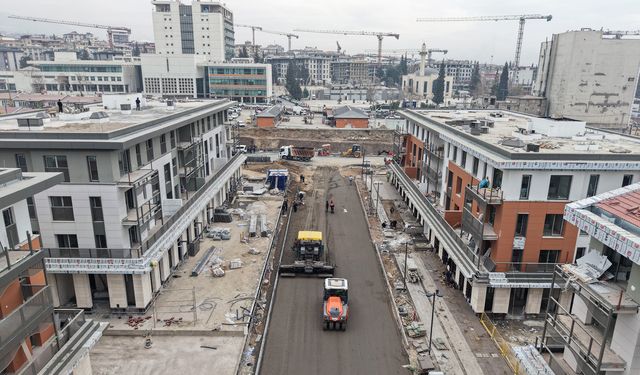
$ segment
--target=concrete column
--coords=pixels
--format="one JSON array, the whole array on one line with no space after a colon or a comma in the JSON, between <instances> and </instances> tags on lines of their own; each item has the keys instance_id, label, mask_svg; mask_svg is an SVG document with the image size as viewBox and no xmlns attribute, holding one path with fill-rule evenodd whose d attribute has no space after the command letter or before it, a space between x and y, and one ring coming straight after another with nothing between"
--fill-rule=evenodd
<instances>
[{"instance_id":1,"label":"concrete column","mask_svg":"<svg viewBox=\"0 0 640 375\"><path fill-rule=\"evenodd\" d=\"M60 306L60 302L58 293L57 276L56 274L49 274L47 278L47 283L48 281L49 288L51 291L53 305L54 307L58 307Z\"/></svg>"},{"instance_id":2,"label":"concrete column","mask_svg":"<svg viewBox=\"0 0 640 375\"><path fill-rule=\"evenodd\" d=\"M454 279L457 284L460 279L460 268L456 265L455 277L454 278ZM455 265L455 262L454 263Z\"/></svg>"},{"instance_id":3,"label":"concrete column","mask_svg":"<svg viewBox=\"0 0 640 375\"><path fill-rule=\"evenodd\" d=\"M569 309L571 305L573 294L570 289L566 290L562 290L558 299L558 302L565 310L570 311Z\"/></svg>"},{"instance_id":4,"label":"concrete column","mask_svg":"<svg viewBox=\"0 0 640 375\"><path fill-rule=\"evenodd\" d=\"M74 375L90 375L92 374L92 370L90 358L89 353L87 353L84 357L77 362L75 367L73 369L71 374Z\"/></svg>"},{"instance_id":5,"label":"concrete column","mask_svg":"<svg viewBox=\"0 0 640 375\"><path fill-rule=\"evenodd\" d=\"M151 275L153 278L153 283L152 285L156 288L152 291L155 292L159 291L162 284L160 274L160 266L159 264L152 268Z\"/></svg>"},{"instance_id":6,"label":"concrete column","mask_svg":"<svg viewBox=\"0 0 640 375\"><path fill-rule=\"evenodd\" d=\"M173 258L173 263L174 267L178 265L179 262L178 247L177 243L174 242L174 243L171 250L170 249L172 260Z\"/></svg>"},{"instance_id":7,"label":"concrete column","mask_svg":"<svg viewBox=\"0 0 640 375\"><path fill-rule=\"evenodd\" d=\"M494 294L492 310L493 313L500 313L507 314L509 308L510 296L511 288L494 288Z\"/></svg>"},{"instance_id":8,"label":"concrete column","mask_svg":"<svg viewBox=\"0 0 640 375\"><path fill-rule=\"evenodd\" d=\"M135 294L136 308L145 309L150 302L152 295L151 285L150 278L150 273L143 274L137 274L133 275L134 293Z\"/></svg>"},{"instance_id":9,"label":"concrete column","mask_svg":"<svg viewBox=\"0 0 640 375\"><path fill-rule=\"evenodd\" d=\"M109 300L111 308L126 308L128 305L127 300L125 279L123 274L107 274L107 283L109 294Z\"/></svg>"},{"instance_id":10,"label":"concrete column","mask_svg":"<svg viewBox=\"0 0 640 375\"><path fill-rule=\"evenodd\" d=\"M528 291L526 303L525 308L525 314L539 314L541 306L543 291L543 289L539 288L529 288Z\"/></svg>"},{"instance_id":11,"label":"concrete column","mask_svg":"<svg viewBox=\"0 0 640 375\"><path fill-rule=\"evenodd\" d=\"M463 296L465 296L466 298L467 286L467 282L466 278L463 277L462 288L462 292Z\"/></svg>"},{"instance_id":12,"label":"concrete column","mask_svg":"<svg viewBox=\"0 0 640 375\"><path fill-rule=\"evenodd\" d=\"M79 308L93 308L91 289L88 274L74 274L73 277L74 290L76 298L76 303Z\"/></svg>"},{"instance_id":13,"label":"concrete column","mask_svg":"<svg viewBox=\"0 0 640 375\"><path fill-rule=\"evenodd\" d=\"M476 313L480 313L484 312L485 301L486 299L487 285L474 284L471 293L471 299L470 303L473 311Z\"/></svg>"},{"instance_id":14,"label":"concrete column","mask_svg":"<svg viewBox=\"0 0 640 375\"><path fill-rule=\"evenodd\" d=\"M168 251L163 254L162 261L161 260L162 268L162 282L166 281L169 277L171 272L169 264L169 260L170 254L168 253L174 249L169 249Z\"/></svg>"}]
</instances>

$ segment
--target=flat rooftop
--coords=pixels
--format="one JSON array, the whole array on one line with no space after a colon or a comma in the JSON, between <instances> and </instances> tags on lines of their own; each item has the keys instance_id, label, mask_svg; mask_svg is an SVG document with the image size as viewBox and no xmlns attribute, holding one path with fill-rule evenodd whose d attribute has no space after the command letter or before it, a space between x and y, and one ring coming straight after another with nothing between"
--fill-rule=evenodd
<instances>
[{"instance_id":1,"label":"flat rooftop","mask_svg":"<svg viewBox=\"0 0 640 375\"><path fill-rule=\"evenodd\" d=\"M460 135L478 145L485 146L501 153L518 154L532 154L531 158L535 159L535 154L586 155L626 155L624 159L640 159L640 138L588 128L584 122L580 121L541 118L507 111L489 110L410 110L400 112L403 116L418 122L434 125L443 130L440 134L458 139ZM529 144L534 145L537 151L526 151ZM471 130L474 126L479 127L477 131Z\"/></svg>"}]
</instances>

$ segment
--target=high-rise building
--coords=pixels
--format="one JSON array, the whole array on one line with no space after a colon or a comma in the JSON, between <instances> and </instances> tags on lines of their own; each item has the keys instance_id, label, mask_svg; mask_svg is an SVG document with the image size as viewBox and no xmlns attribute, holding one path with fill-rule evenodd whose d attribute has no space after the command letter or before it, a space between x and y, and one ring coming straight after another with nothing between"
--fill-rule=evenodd
<instances>
[{"instance_id":1,"label":"high-rise building","mask_svg":"<svg viewBox=\"0 0 640 375\"><path fill-rule=\"evenodd\" d=\"M532 94L547 98L547 116L553 118L568 118L587 122L591 126L609 129L623 130L628 127L633 100L638 82L638 75L640 68L640 40L610 37L605 36L602 31L582 30L554 34L551 40L542 43L540 53L537 76Z\"/></svg>"},{"instance_id":2,"label":"high-rise building","mask_svg":"<svg viewBox=\"0 0 640 375\"><path fill-rule=\"evenodd\" d=\"M235 188L243 156L239 154L232 158L226 110L234 104L227 100L147 103L137 95L104 95L102 106L78 116L71 116L49 119L45 113L6 117L0 122L0 159L4 165L15 165L27 171L63 173L64 182L35 195L33 201L38 218L43 247L47 257L45 261L55 306L66 306L72 303L81 308L104 307L119 311L144 311L162 285L185 257L197 253L204 226L211 220L213 209L220 206ZM136 99L140 99L140 109L136 110Z\"/></svg>"},{"instance_id":3,"label":"high-rise building","mask_svg":"<svg viewBox=\"0 0 640 375\"><path fill-rule=\"evenodd\" d=\"M206 0L193 1L191 5L183 4L178 0L152 0L153 10L153 23L156 53L166 55L191 54L204 55L210 60L220 62L234 58L234 26L233 13L222 3Z\"/></svg>"},{"instance_id":4,"label":"high-rise building","mask_svg":"<svg viewBox=\"0 0 640 375\"><path fill-rule=\"evenodd\" d=\"M108 324L85 320L83 309L72 309L54 310L51 291L44 268L45 251L41 250L41 235L35 235L37 218L33 197L63 181L61 173L31 173L23 172L26 167L24 159L15 159L16 164L25 168L0 168L0 177L0 277L0 374L91 374L89 352Z\"/></svg>"},{"instance_id":5,"label":"high-rise building","mask_svg":"<svg viewBox=\"0 0 640 375\"><path fill-rule=\"evenodd\" d=\"M465 295L476 313L486 312L519 316L543 313L549 300L549 287L555 265L573 262L589 245L589 238L573 225L564 222L563 214L568 203L631 184L640 178L640 140L636 137L626 136L586 127L585 122L534 117L506 111L417 111L400 111L407 122L398 130L396 146L397 164L392 165L393 179L420 223L424 224L426 234L444 263L449 266L454 282Z\"/></svg>"}]
</instances>

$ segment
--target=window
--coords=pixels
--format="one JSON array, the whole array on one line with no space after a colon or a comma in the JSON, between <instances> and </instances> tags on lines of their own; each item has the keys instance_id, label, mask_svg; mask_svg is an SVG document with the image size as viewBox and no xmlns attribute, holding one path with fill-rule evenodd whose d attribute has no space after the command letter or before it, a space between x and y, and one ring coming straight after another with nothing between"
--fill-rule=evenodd
<instances>
[{"instance_id":1,"label":"window","mask_svg":"<svg viewBox=\"0 0 640 375\"><path fill-rule=\"evenodd\" d=\"M78 246L77 235L69 234L56 234L56 238L58 243L58 247L61 248L78 248Z\"/></svg>"},{"instance_id":2,"label":"window","mask_svg":"<svg viewBox=\"0 0 640 375\"><path fill-rule=\"evenodd\" d=\"M462 152L461 166L463 169L466 168L467 152L465 151Z\"/></svg>"},{"instance_id":3,"label":"window","mask_svg":"<svg viewBox=\"0 0 640 375\"><path fill-rule=\"evenodd\" d=\"M462 194L461 193L462 187L462 181L461 177L457 177L456 182L456 189L455 193L458 195Z\"/></svg>"},{"instance_id":4,"label":"window","mask_svg":"<svg viewBox=\"0 0 640 375\"><path fill-rule=\"evenodd\" d=\"M120 175L125 175L123 174L128 173L131 171L130 154L130 153L128 149L119 153L119 161L118 159Z\"/></svg>"},{"instance_id":5,"label":"window","mask_svg":"<svg viewBox=\"0 0 640 375\"><path fill-rule=\"evenodd\" d=\"M633 179L633 175L629 174L630 175L624 175L623 178L622 187L628 186L628 185L632 184Z\"/></svg>"},{"instance_id":6,"label":"window","mask_svg":"<svg viewBox=\"0 0 640 375\"><path fill-rule=\"evenodd\" d=\"M175 131L171 131L170 134L170 141L171 147L172 149L176 147L176 140Z\"/></svg>"},{"instance_id":7,"label":"window","mask_svg":"<svg viewBox=\"0 0 640 375\"><path fill-rule=\"evenodd\" d=\"M587 192L587 197L591 197L596 195L599 181L599 175L590 175L590 177Z\"/></svg>"},{"instance_id":8,"label":"window","mask_svg":"<svg viewBox=\"0 0 640 375\"><path fill-rule=\"evenodd\" d=\"M160 138L160 140L161 154L162 154L166 153L167 149L166 144L166 135L164 134L162 134Z\"/></svg>"},{"instance_id":9,"label":"window","mask_svg":"<svg viewBox=\"0 0 640 375\"><path fill-rule=\"evenodd\" d=\"M575 258L576 260L584 256L586 252L586 247L579 247L576 249L576 253Z\"/></svg>"},{"instance_id":10,"label":"window","mask_svg":"<svg viewBox=\"0 0 640 375\"><path fill-rule=\"evenodd\" d=\"M69 196L54 196L50 197L50 201L52 213L52 219L55 221L74 221L74 216L72 202L72 198Z\"/></svg>"},{"instance_id":11,"label":"window","mask_svg":"<svg viewBox=\"0 0 640 375\"><path fill-rule=\"evenodd\" d=\"M29 197L27 198L26 199L27 205L30 219L35 220L37 220L37 216L36 211L35 204L33 200L33 197Z\"/></svg>"},{"instance_id":12,"label":"window","mask_svg":"<svg viewBox=\"0 0 640 375\"><path fill-rule=\"evenodd\" d=\"M571 187L572 176L568 175L551 175L550 182L548 192L548 200L568 200Z\"/></svg>"},{"instance_id":13,"label":"window","mask_svg":"<svg viewBox=\"0 0 640 375\"><path fill-rule=\"evenodd\" d=\"M520 237L526 237L527 228L528 222L528 214L518 214L517 216L515 232L515 236Z\"/></svg>"},{"instance_id":14,"label":"window","mask_svg":"<svg viewBox=\"0 0 640 375\"><path fill-rule=\"evenodd\" d=\"M543 232L543 236L563 236L563 224L564 222L562 214L546 214Z\"/></svg>"},{"instance_id":15,"label":"window","mask_svg":"<svg viewBox=\"0 0 640 375\"><path fill-rule=\"evenodd\" d=\"M561 251L559 250L541 250L539 254L539 258L538 261L540 263L558 263L559 258Z\"/></svg>"},{"instance_id":16,"label":"window","mask_svg":"<svg viewBox=\"0 0 640 375\"><path fill-rule=\"evenodd\" d=\"M94 182L100 181L99 180L98 171L97 160L96 156L87 156L87 160L89 176L89 181Z\"/></svg>"},{"instance_id":17,"label":"window","mask_svg":"<svg viewBox=\"0 0 640 375\"><path fill-rule=\"evenodd\" d=\"M532 176L533 175L523 175L522 178L520 194L520 199L522 200L526 200L529 198L529 194Z\"/></svg>"},{"instance_id":18,"label":"window","mask_svg":"<svg viewBox=\"0 0 640 375\"><path fill-rule=\"evenodd\" d=\"M142 166L142 162L141 153L140 144L136 144L135 149L136 157L138 166Z\"/></svg>"},{"instance_id":19,"label":"window","mask_svg":"<svg viewBox=\"0 0 640 375\"><path fill-rule=\"evenodd\" d=\"M101 197L89 197L92 220L95 222L100 222L104 221L102 205L101 201Z\"/></svg>"},{"instance_id":20,"label":"window","mask_svg":"<svg viewBox=\"0 0 640 375\"><path fill-rule=\"evenodd\" d=\"M44 156L44 160L45 172L62 172L64 176L65 182L70 182L69 176L67 160L66 156L54 155L56 156Z\"/></svg>"},{"instance_id":21,"label":"window","mask_svg":"<svg viewBox=\"0 0 640 375\"><path fill-rule=\"evenodd\" d=\"M28 171L27 165L26 158L24 154L15 154L16 163L16 167L21 169L23 173Z\"/></svg>"},{"instance_id":22,"label":"window","mask_svg":"<svg viewBox=\"0 0 640 375\"><path fill-rule=\"evenodd\" d=\"M103 249L107 248L107 242L106 235L95 235L95 247L99 249Z\"/></svg>"},{"instance_id":23,"label":"window","mask_svg":"<svg viewBox=\"0 0 640 375\"><path fill-rule=\"evenodd\" d=\"M9 248L13 249L19 242L19 238L17 230L17 227L14 216L13 208L10 207L2 211L4 221L5 229L7 237Z\"/></svg>"},{"instance_id":24,"label":"window","mask_svg":"<svg viewBox=\"0 0 640 375\"><path fill-rule=\"evenodd\" d=\"M472 171L473 175L477 177L479 166L479 159L475 157L473 158L473 162Z\"/></svg>"},{"instance_id":25,"label":"window","mask_svg":"<svg viewBox=\"0 0 640 375\"><path fill-rule=\"evenodd\" d=\"M153 141L154 140L150 139L146 141L147 153L147 161L149 162L153 160L154 158Z\"/></svg>"},{"instance_id":26,"label":"window","mask_svg":"<svg viewBox=\"0 0 640 375\"><path fill-rule=\"evenodd\" d=\"M453 153L453 157L452 159L455 163L457 160L457 146L454 146Z\"/></svg>"}]
</instances>

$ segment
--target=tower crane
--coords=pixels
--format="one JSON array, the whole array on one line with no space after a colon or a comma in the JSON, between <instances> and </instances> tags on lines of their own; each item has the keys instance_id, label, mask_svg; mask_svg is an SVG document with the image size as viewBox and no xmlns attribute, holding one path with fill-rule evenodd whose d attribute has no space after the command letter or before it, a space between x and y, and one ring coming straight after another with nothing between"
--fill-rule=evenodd
<instances>
[{"instance_id":1,"label":"tower crane","mask_svg":"<svg viewBox=\"0 0 640 375\"><path fill-rule=\"evenodd\" d=\"M297 39L299 39L299 35L294 34L290 33L283 32L273 31L268 30L260 29L262 32L271 34L280 35L286 36L288 39L288 49L290 52L291 48L291 38L293 37Z\"/></svg>"},{"instance_id":2,"label":"tower crane","mask_svg":"<svg viewBox=\"0 0 640 375\"><path fill-rule=\"evenodd\" d=\"M383 49L382 51L383 53L396 54L400 53L401 54L405 54L409 53L414 54L420 54L422 51L419 49ZM431 48L433 49L427 49L427 55L428 63L431 64L432 62L432 53L440 53L447 54L449 50L443 49ZM368 49L364 51L368 53L375 52L377 51Z\"/></svg>"},{"instance_id":3,"label":"tower crane","mask_svg":"<svg viewBox=\"0 0 640 375\"><path fill-rule=\"evenodd\" d=\"M530 14L523 15L488 16L464 17L433 18L418 18L416 22L447 22L470 21L510 21L515 20L519 21L519 25L514 63L514 82L518 81L517 80L519 63L520 59L524 28L526 20L542 19L547 21L547 22L552 20L552 15Z\"/></svg>"},{"instance_id":4,"label":"tower crane","mask_svg":"<svg viewBox=\"0 0 640 375\"><path fill-rule=\"evenodd\" d=\"M114 34L123 35L125 36L127 41L129 36L131 33L131 29L124 27L105 25L84 23L80 22L72 21L59 20L43 18L33 17L28 17L13 15L9 15L8 18L9 18L39 22L50 23L67 25L100 29L106 29L108 36L108 40L110 48L114 48Z\"/></svg>"},{"instance_id":5,"label":"tower crane","mask_svg":"<svg viewBox=\"0 0 640 375\"><path fill-rule=\"evenodd\" d=\"M356 35L375 36L378 40L378 64L381 64L382 58L382 41L384 37L393 37L398 40L400 35L396 33L382 32L360 31L351 31L329 30L323 30L301 29L294 29L294 31L302 32L315 33L335 34L340 35Z\"/></svg>"},{"instance_id":6,"label":"tower crane","mask_svg":"<svg viewBox=\"0 0 640 375\"><path fill-rule=\"evenodd\" d=\"M254 53L254 58L257 54L257 48L255 42L255 31L257 30L261 31L263 30L262 27L253 25L237 24L234 25L238 27L248 28L252 29L252 42Z\"/></svg>"}]
</instances>

